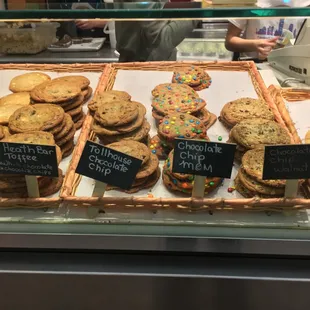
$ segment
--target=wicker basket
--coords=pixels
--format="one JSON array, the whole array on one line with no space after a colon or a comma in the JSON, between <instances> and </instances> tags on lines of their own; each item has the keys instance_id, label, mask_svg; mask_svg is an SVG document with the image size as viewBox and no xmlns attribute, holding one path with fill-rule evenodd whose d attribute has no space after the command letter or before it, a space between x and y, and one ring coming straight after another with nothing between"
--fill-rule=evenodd
<instances>
[{"instance_id":1,"label":"wicker basket","mask_svg":"<svg viewBox=\"0 0 310 310\"><path fill-rule=\"evenodd\" d=\"M307 208L310 206L310 200L297 198L293 199L282 198L262 199L258 198L244 199L200 198L159 198L137 197L133 196L129 197L104 197L100 198L92 197L74 197L75 192L81 180L81 176L75 173L78 162L87 140L94 140L95 136L91 130L92 118L89 114L85 121L82 132L76 147L75 154L70 167L70 175L67 175L66 181L62 194L67 205L77 207L96 207L100 209L127 210L127 209L144 210L155 210L163 209L182 210L188 212L211 212L214 210L236 210L240 211L244 210L255 211L274 211L295 210ZM173 71L189 65L196 65L209 71L215 70L228 71L243 71L248 72L251 77L253 84L259 98L264 99L274 113L276 121L286 128L291 137L293 143L299 143L297 137L291 130L287 119L283 119L281 108L273 100L253 62L154 62L150 63L120 63L111 65L110 69L104 72L109 76L103 76L101 80L102 84L97 87L102 91L112 89L115 81L118 70L167 71Z\"/></svg>"},{"instance_id":2,"label":"wicker basket","mask_svg":"<svg viewBox=\"0 0 310 310\"><path fill-rule=\"evenodd\" d=\"M111 69L104 64L0 64L0 70L22 70L52 72L80 73L87 72L102 72L101 79L106 76L105 71ZM20 207L29 208L58 208L64 199L60 198L61 194L64 190L65 181L66 181L69 169L67 175L66 173L65 179L58 198L13 198L15 199L7 198L0 198L0 208L22 208ZM106 82L100 80L99 86ZM75 155L75 150L72 155L73 159Z\"/></svg>"}]
</instances>

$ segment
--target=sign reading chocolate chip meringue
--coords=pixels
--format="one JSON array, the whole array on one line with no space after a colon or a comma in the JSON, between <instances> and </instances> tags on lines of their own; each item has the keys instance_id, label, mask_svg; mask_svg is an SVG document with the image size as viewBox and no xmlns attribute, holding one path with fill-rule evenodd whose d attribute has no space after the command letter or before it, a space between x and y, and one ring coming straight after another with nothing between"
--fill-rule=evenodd
<instances>
[{"instance_id":1,"label":"sign reading chocolate chip meringue","mask_svg":"<svg viewBox=\"0 0 310 310\"><path fill-rule=\"evenodd\" d=\"M236 148L235 144L202 141L200 140L196 140L176 139L175 144L172 171L178 173L184 173L212 177L230 178L232 170L233 162Z\"/></svg>"}]
</instances>

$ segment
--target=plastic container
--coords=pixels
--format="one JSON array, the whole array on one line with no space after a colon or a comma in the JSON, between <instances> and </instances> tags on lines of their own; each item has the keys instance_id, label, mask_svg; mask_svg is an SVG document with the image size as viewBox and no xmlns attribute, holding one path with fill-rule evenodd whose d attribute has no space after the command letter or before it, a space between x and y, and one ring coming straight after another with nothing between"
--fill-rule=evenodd
<instances>
[{"instance_id":1,"label":"plastic container","mask_svg":"<svg viewBox=\"0 0 310 310\"><path fill-rule=\"evenodd\" d=\"M36 54L48 48L48 46L56 42L57 41L56 34L57 28L61 25L58 23L51 23L32 23L30 28L20 28L21 25L15 24L12 26L5 23L0 23L0 53L7 54Z\"/></svg>"},{"instance_id":2,"label":"plastic container","mask_svg":"<svg viewBox=\"0 0 310 310\"><path fill-rule=\"evenodd\" d=\"M104 30L104 33L109 35L109 39L111 48L114 49L116 48L116 38L115 27L115 23L113 20L112 22L108 22L105 26L103 32Z\"/></svg>"},{"instance_id":3,"label":"plastic container","mask_svg":"<svg viewBox=\"0 0 310 310\"><path fill-rule=\"evenodd\" d=\"M112 21L106 24L103 30L105 34L108 34L109 36L110 47L113 49L116 49L116 38L115 27L115 23L116 22ZM104 3L112 3L115 1L113 0L104 0Z\"/></svg>"}]
</instances>

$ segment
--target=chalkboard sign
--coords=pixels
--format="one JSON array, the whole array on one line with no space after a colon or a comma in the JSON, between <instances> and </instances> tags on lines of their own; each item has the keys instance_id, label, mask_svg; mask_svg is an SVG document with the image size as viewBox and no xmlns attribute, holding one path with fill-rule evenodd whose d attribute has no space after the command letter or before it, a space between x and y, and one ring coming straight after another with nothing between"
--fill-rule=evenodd
<instances>
[{"instance_id":1,"label":"chalkboard sign","mask_svg":"<svg viewBox=\"0 0 310 310\"><path fill-rule=\"evenodd\" d=\"M87 141L79 162L77 169L77 173L111 185L119 187L123 189L129 189L134 181L137 174L141 166L142 161L136 158L89 141Z\"/></svg>"},{"instance_id":2,"label":"chalkboard sign","mask_svg":"<svg viewBox=\"0 0 310 310\"><path fill-rule=\"evenodd\" d=\"M43 176L58 177L58 166L55 146L43 145L28 144L14 143L0 142L0 174L17 174L26 175Z\"/></svg>"},{"instance_id":3,"label":"chalkboard sign","mask_svg":"<svg viewBox=\"0 0 310 310\"><path fill-rule=\"evenodd\" d=\"M208 142L197 140L175 139L175 145L173 161L173 172L193 174L203 176L213 177L230 178L231 175L236 145L232 144L212 142Z\"/></svg>"},{"instance_id":4,"label":"chalkboard sign","mask_svg":"<svg viewBox=\"0 0 310 310\"><path fill-rule=\"evenodd\" d=\"M276 179L301 179L310 178L310 144L301 144L299 145L290 145L268 146L265 147L264 163L263 172L263 180Z\"/></svg>"}]
</instances>

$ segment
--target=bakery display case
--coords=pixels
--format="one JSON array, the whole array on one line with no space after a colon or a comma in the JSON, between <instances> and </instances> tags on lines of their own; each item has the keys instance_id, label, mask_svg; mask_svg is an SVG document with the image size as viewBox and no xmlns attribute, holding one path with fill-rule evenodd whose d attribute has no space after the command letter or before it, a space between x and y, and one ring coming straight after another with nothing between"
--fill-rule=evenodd
<instances>
[{"instance_id":1,"label":"bakery display case","mask_svg":"<svg viewBox=\"0 0 310 310\"><path fill-rule=\"evenodd\" d=\"M69 304L80 309L96 309L104 304L115 309L123 308L152 309L190 306L200 310L203 303L213 309L223 309L229 307L302 309L306 308L309 279L309 184L308 167L309 119L308 56L298 50L307 48L308 22L304 24L296 43L280 51L271 52L270 61L257 64L250 60L232 61L233 54L224 47L229 18L307 18L310 14L309 7L261 7L257 5L218 5L207 2L95 2L47 1L36 3L21 2L16 6L8 0L0 11L0 215L0 276L4 298L0 301L1 309L13 309L34 304L33 291L37 292L35 305L43 309L61 309ZM277 298L271 298L271 293L282 292Z\"/></svg>"}]
</instances>

